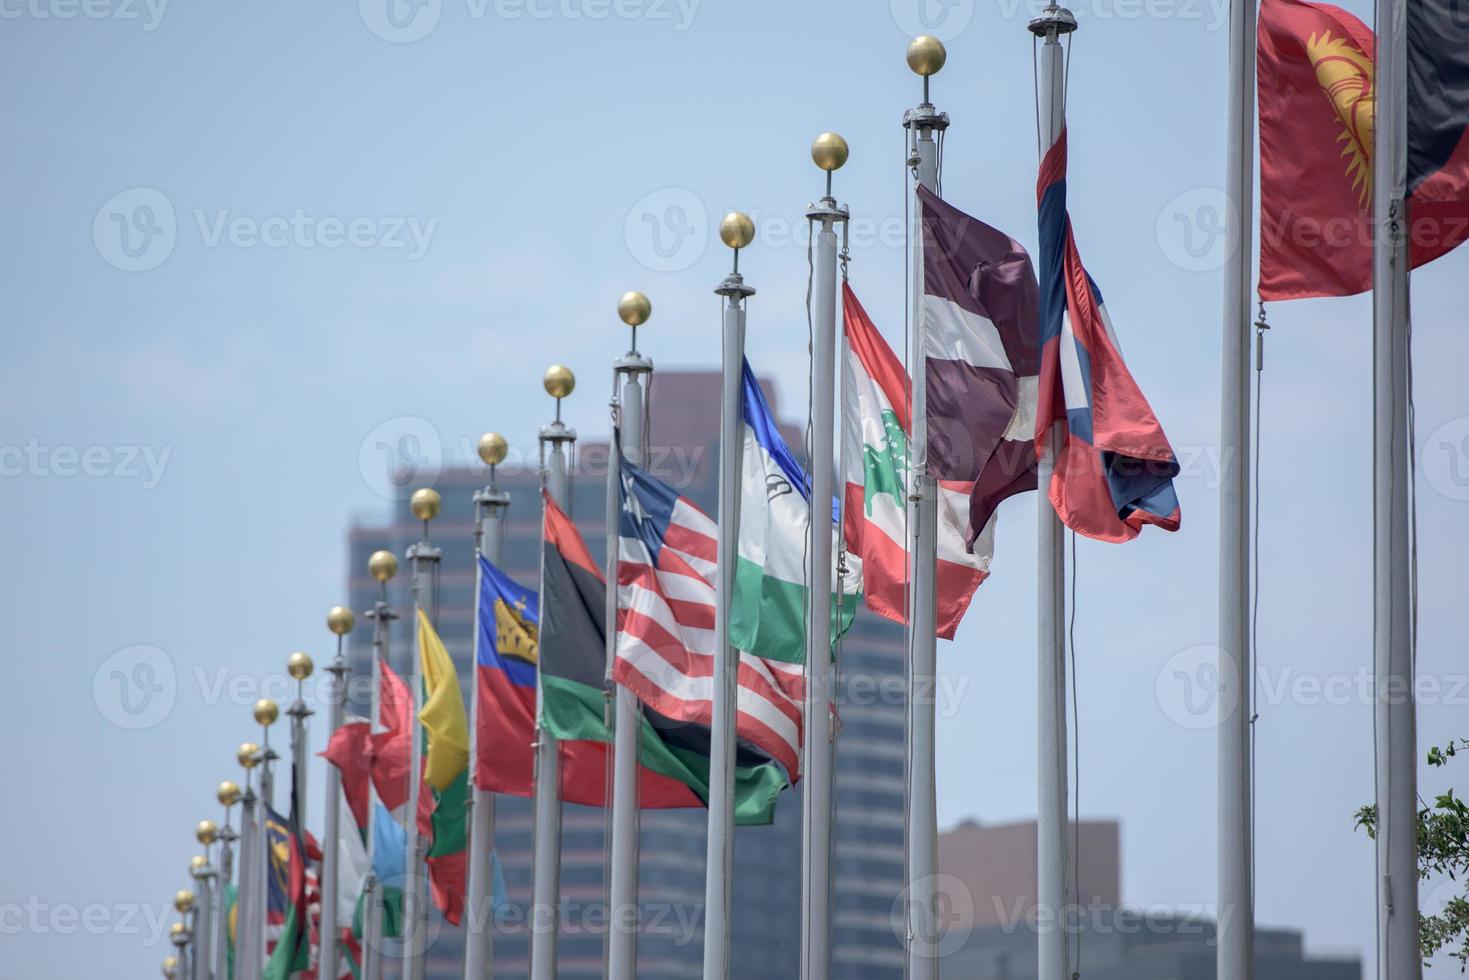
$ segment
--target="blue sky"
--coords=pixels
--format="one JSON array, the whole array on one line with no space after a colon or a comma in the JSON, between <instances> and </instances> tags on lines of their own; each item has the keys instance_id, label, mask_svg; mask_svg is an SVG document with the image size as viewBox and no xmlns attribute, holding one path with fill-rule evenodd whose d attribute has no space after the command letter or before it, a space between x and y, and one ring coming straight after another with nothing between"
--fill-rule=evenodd
<instances>
[{"instance_id":1,"label":"blue sky","mask_svg":"<svg viewBox=\"0 0 1469 980\"><path fill-rule=\"evenodd\" d=\"M903 112L921 93L902 58L921 0L864 3L703 0L437 0L317 4L177 5L160 0L2 0L0 72L11 95L0 117L6 228L0 240L5 426L0 438L11 645L0 877L0 978L150 971L167 951L152 933L195 848L190 833L251 727L247 705L296 648L329 655L322 615L345 594L345 531L353 515L385 509L369 460L377 436L433 433L447 463L463 461L481 431L498 428L523 452L548 414L539 376L555 360L595 378L626 345L613 306L624 289L646 290L656 309L641 344L660 366L713 366L718 356L717 283L729 262L713 231L726 209L750 210L760 229L741 266L760 293L750 306L749 357L793 407L805 401L805 207L822 189L807 148L818 131L841 131L853 152L835 187L853 214L853 286L896 347L902 334ZM1080 544L1078 625L1082 814L1123 821L1124 898L1139 905L1198 910L1214 898L1214 735L1190 708L1215 623L1220 272L1212 212L1223 176L1225 35L1218 0L1100 0L1079 5L1070 90L1071 204L1080 250L1102 289L1132 368L1183 459L1183 530L1121 547ZM1354 680L1371 663L1370 305L1359 298L1272 306L1264 404L1258 906L1261 923L1304 927L1313 949L1371 951L1372 848L1350 817L1372 794L1372 708ZM1025 818L1034 814L1034 501L1024 497L1002 510L993 575L940 664L962 692L939 722L940 820ZM1467 734L1457 568L1469 523L1469 427L1462 388L1464 254L1452 254L1414 278L1421 548L1420 671L1436 685L1420 711L1423 746ZM946 145L945 196L1034 247L1036 145L1027 4L955 2L923 11L951 52L933 97L954 118ZM120 717L111 673L143 663L171 666L173 688L157 718ZM568 419L589 436L605 425L600 389L567 401ZM88 927L56 910L101 907ZM1453 781L1435 771L1424 793Z\"/></svg>"}]
</instances>

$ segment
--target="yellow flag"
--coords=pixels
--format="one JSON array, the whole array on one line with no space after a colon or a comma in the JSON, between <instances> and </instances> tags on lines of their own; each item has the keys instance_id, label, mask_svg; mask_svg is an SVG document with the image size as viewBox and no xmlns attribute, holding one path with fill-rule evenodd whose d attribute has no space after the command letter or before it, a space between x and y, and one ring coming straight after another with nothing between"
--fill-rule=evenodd
<instances>
[{"instance_id":1,"label":"yellow flag","mask_svg":"<svg viewBox=\"0 0 1469 980\"><path fill-rule=\"evenodd\" d=\"M425 700L418 717L428 734L428 749L425 757L423 775L426 782L439 791L445 791L457 776L467 768L469 754L468 725L456 671L447 650L420 608L417 612L420 656L425 689Z\"/></svg>"}]
</instances>

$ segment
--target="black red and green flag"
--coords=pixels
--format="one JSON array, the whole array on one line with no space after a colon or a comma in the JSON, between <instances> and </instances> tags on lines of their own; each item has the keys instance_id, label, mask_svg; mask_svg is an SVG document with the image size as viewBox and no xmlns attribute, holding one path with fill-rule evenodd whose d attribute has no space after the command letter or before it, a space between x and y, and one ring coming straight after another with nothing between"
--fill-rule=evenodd
<instances>
[{"instance_id":1,"label":"black red and green flag","mask_svg":"<svg viewBox=\"0 0 1469 980\"><path fill-rule=\"evenodd\" d=\"M605 579L572 521L546 494L538 659L542 692L542 717L550 733L563 742L611 743L612 736L605 717L606 689ZM710 736L709 726L666 718L644 704L640 759L642 766L639 794L640 807L705 806L708 800ZM785 771L768 755L742 740L736 756L736 822L745 826L772 822L776 798L790 783ZM606 750L598 754L561 752L563 799L594 805L606 804Z\"/></svg>"}]
</instances>

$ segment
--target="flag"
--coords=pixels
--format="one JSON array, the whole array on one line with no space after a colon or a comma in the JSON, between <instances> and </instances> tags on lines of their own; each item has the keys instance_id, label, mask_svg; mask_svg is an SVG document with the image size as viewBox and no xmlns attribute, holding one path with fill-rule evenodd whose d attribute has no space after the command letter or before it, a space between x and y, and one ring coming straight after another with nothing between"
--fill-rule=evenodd
<instances>
[{"instance_id":1,"label":"flag","mask_svg":"<svg viewBox=\"0 0 1469 980\"><path fill-rule=\"evenodd\" d=\"M562 751L562 796L572 802L601 806L607 801L607 757L612 737L605 720L604 682L606 666L605 609L605 580L572 522L546 493L542 580L543 617L539 658L544 723L564 748L571 745L580 751ZM646 717L640 738L639 807L697 807L705 802L696 781L679 759L671 753Z\"/></svg>"},{"instance_id":2,"label":"flag","mask_svg":"<svg viewBox=\"0 0 1469 980\"><path fill-rule=\"evenodd\" d=\"M541 642L539 594L523 587L487 560L481 557L481 590L478 656L478 695L481 699L477 720L478 756L476 780L480 788L530 798L534 789L535 688ZM607 795L606 778L610 736L600 715L595 719L581 719L579 727L597 732L595 739L558 739L561 799L584 805L605 806ZM679 788L653 782L656 773L643 769L640 807L697 806L700 802ZM591 697L566 683L560 693L579 699L582 708L590 710ZM603 630L601 611L594 622L569 632L585 637L588 631ZM604 588L599 573L596 586L588 584L594 608ZM552 659L577 661L589 651L573 647L567 656ZM605 663L605 640L601 640L598 657ZM578 536L571 550L586 552ZM561 515L569 534L575 536L575 528ZM577 614L587 615L590 608L583 603ZM575 699L569 709L577 711Z\"/></svg>"},{"instance_id":3,"label":"flag","mask_svg":"<svg viewBox=\"0 0 1469 980\"><path fill-rule=\"evenodd\" d=\"M289 851L286 862L287 888L283 897L287 903L280 931L264 973L265 980L286 980L294 973L306 970L311 966L310 938L310 916L307 899L307 847L305 834L300 822L300 801L298 797L298 778L293 765L292 771L291 804L287 830ZM276 847L272 844L272 885L271 890L272 906L276 895Z\"/></svg>"},{"instance_id":4,"label":"flag","mask_svg":"<svg viewBox=\"0 0 1469 980\"><path fill-rule=\"evenodd\" d=\"M1338 7L1295 0L1264 0L1260 9L1257 74L1260 121L1260 296L1266 300L1352 295L1372 288L1372 220L1376 76L1374 35L1365 23ZM1462 43L1462 29L1450 34L1452 0L1412 0L1407 5L1408 60L1407 124L1410 256L1414 268L1443 255L1469 237L1469 76L1469 48Z\"/></svg>"},{"instance_id":5,"label":"flag","mask_svg":"<svg viewBox=\"0 0 1469 980\"><path fill-rule=\"evenodd\" d=\"M447 651L424 610L417 609L418 649L425 696L418 717L423 727L424 743L420 796L432 796L432 814L429 821L427 862L433 900L448 922L457 925L461 919L467 874L468 725L456 670Z\"/></svg>"},{"instance_id":6,"label":"flag","mask_svg":"<svg viewBox=\"0 0 1469 980\"><path fill-rule=\"evenodd\" d=\"M374 748L391 744L387 739L371 736L367 720L349 719L332 734L323 757L338 768L342 781L342 795L357 829L357 833L343 833L339 842L339 921L355 923L344 929L343 952L353 962L360 960L360 955L350 950L359 949L363 937L360 905L366 880L367 859L366 846L369 807L376 806L375 847L383 843L383 835L394 833L388 827L394 828L399 839L406 835L403 827L382 802L371 802L370 784L390 787L401 795L397 804L400 808L406 800L395 765L387 768L388 779L375 779L378 768ZM392 882L378 874L379 887L383 890L385 936L396 936L401 921L403 868L399 867ZM396 692L390 695L396 705L406 694L406 685L384 665L383 686ZM380 852L374 854L372 867L379 872L386 858ZM399 843L396 848L400 854L405 846Z\"/></svg>"},{"instance_id":7,"label":"flag","mask_svg":"<svg viewBox=\"0 0 1469 980\"><path fill-rule=\"evenodd\" d=\"M646 715L667 748L689 769L701 798L707 800L714 658L720 642L715 630L717 526L712 519L668 486L630 463L622 464L618 575L618 614L614 678L644 702ZM737 675L736 822L768 823L779 791L799 777L805 679L803 665L739 650Z\"/></svg>"},{"instance_id":8,"label":"flag","mask_svg":"<svg viewBox=\"0 0 1469 980\"><path fill-rule=\"evenodd\" d=\"M1064 129L1043 160L1038 181L1042 292L1040 297L1042 356L1035 433L1037 454L1045 452L1052 423L1061 424L1062 438L1048 494L1061 520L1076 532L1104 541L1121 542L1135 537L1145 523L1176 531L1180 523L1179 506L1172 481L1180 469L1162 428L1125 365L1099 289L1083 267L1073 236L1066 200L1067 136Z\"/></svg>"},{"instance_id":9,"label":"flag","mask_svg":"<svg viewBox=\"0 0 1469 980\"><path fill-rule=\"evenodd\" d=\"M477 763L474 778L478 789L528 797L533 794L537 654L539 646L539 605L537 592L524 588L483 556L478 559L480 574L479 618L476 647L476 696L479 700L476 716Z\"/></svg>"},{"instance_id":10,"label":"flag","mask_svg":"<svg viewBox=\"0 0 1469 980\"><path fill-rule=\"evenodd\" d=\"M748 360L743 364L742 391L743 448L738 553L730 626L730 643L761 658L803 664L805 657L807 604L806 568L810 508L810 478L794 458L779 429ZM852 557L843 584L846 597L840 607L840 620L833 602L833 636L841 633L852 620L861 575L860 558Z\"/></svg>"},{"instance_id":11,"label":"flag","mask_svg":"<svg viewBox=\"0 0 1469 980\"><path fill-rule=\"evenodd\" d=\"M886 618L905 623L908 618L908 496L911 482L909 444L912 433L909 379L899 360L865 312L850 287L843 284L844 329L847 341L842 432L845 488L844 533L848 554L861 559L861 586L867 607ZM992 552L992 527L984 526L971 554L965 540L973 481L939 481L936 633L951 640L976 589L986 576Z\"/></svg>"}]
</instances>

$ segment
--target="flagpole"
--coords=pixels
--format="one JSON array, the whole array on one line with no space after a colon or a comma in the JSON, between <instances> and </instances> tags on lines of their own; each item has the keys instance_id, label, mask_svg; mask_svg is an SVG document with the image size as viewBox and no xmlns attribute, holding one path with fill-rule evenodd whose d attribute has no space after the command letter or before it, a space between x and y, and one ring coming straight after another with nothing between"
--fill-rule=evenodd
<instances>
[{"instance_id":1,"label":"flagpole","mask_svg":"<svg viewBox=\"0 0 1469 980\"><path fill-rule=\"evenodd\" d=\"M184 976L193 980L199 980L197 941L197 914L198 902L194 892L185 888L175 894L175 909L179 912L184 928L185 941L179 956L179 962ZM195 868L191 864L190 876L194 877Z\"/></svg>"},{"instance_id":2,"label":"flagpole","mask_svg":"<svg viewBox=\"0 0 1469 980\"><path fill-rule=\"evenodd\" d=\"M1410 505L1410 346L1408 213L1406 198L1407 160L1407 45L1405 0L1377 0L1377 96L1374 157L1373 344L1374 414L1374 655L1376 682L1375 732L1376 766L1379 978L1405 980L1422 976L1419 927L1417 844L1417 759Z\"/></svg>"},{"instance_id":3,"label":"flagpole","mask_svg":"<svg viewBox=\"0 0 1469 980\"><path fill-rule=\"evenodd\" d=\"M534 826L530 980L554 980L557 974L556 949L559 927L559 879L561 848L561 813L558 746L544 719L544 687L539 669L537 673L537 720L535 750ZM540 451L545 462L544 482L551 499L569 515L571 510L567 454L568 446L575 446L576 432L561 421L561 400L573 391L576 380L569 368L555 364L545 372L543 387L556 401L555 421L539 430Z\"/></svg>"},{"instance_id":4,"label":"flagpole","mask_svg":"<svg viewBox=\"0 0 1469 980\"><path fill-rule=\"evenodd\" d=\"M387 583L396 575L399 566L396 556L388 550L378 550L369 557L368 572L379 583L380 597L366 614L374 624L372 641L373 655L369 732L371 737L377 735L381 726L381 690L382 666L389 660L391 622L399 617L387 603ZM363 976L368 980L382 980L384 965L384 918L382 900L386 883L377 881L374 866L378 796L373 774L368 780L367 849L368 872L364 885L365 923L364 927Z\"/></svg>"},{"instance_id":5,"label":"flagpole","mask_svg":"<svg viewBox=\"0 0 1469 980\"><path fill-rule=\"evenodd\" d=\"M716 647L712 670L712 703L703 964L703 980L724 980L729 974L730 906L733 853L735 754L737 743L737 656L728 639L738 546L742 449L742 377L746 324L745 300L756 293L738 272L739 252L753 240L755 226L747 215L734 211L724 217L720 229L721 241L733 250L733 270L714 291L724 298L717 559L718 569L715 627Z\"/></svg>"},{"instance_id":6,"label":"flagpole","mask_svg":"<svg viewBox=\"0 0 1469 980\"><path fill-rule=\"evenodd\" d=\"M212 820L206 819L199 822L196 829L196 838L204 847L204 853L191 859L191 875L195 880L198 891L198 901L195 915L193 976L198 980L211 980L213 959L211 954L213 934L214 898L216 873L210 862L210 848L219 838L219 826Z\"/></svg>"},{"instance_id":7,"label":"flagpole","mask_svg":"<svg viewBox=\"0 0 1469 980\"><path fill-rule=\"evenodd\" d=\"M270 872L270 853L268 827L269 816L273 808L273 764L279 757L269 742L270 727L278 719L279 710L275 701L263 697L254 704L253 717L262 727L260 774L261 795L256 815L257 831L254 861L257 885L252 894L251 931L246 937L252 948L252 957L258 957L262 971L267 958L265 954L268 928L268 903ZM253 978L254 973L246 974Z\"/></svg>"},{"instance_id":8,"label":"flagpole","mask_svg":"<svg viewBox=\"0 0 1469 980\"><path fill-rule=\"evenodd\" d=\"M509 446L501 434L490 432L482 436L477 447L478 455L489 468L488 485L474 494L475 524L474 626L470 677L473 686L470 698L470 750L469 769L471 792L468 804L469 854L465 902L466 920L465 980L482 980L493 975L493 948L494 932L492 892L492 852L494 844L495 794L478 786L479 725L480 699L478 684L481 631L479 618L486 613L481 607L482 576L479 559L481 555L497 566L501 564L503 549L503 514L510 502L510 495L497 489L496 468L505 458Z\"/></svg>"},{"instance_id":9,"label":"flagpole","mask_svg":"<svg viewBox=\"0 0 1469 980\"><path fill-rule=\"evenodd\" d=\"M231 827L230 819L231 809L241 800L241 790L235 782L227 780L221 782L217 789L217 799L224 809L224 818L219 830L219 840L221 845L218 886L213 897L215 902L214 918L214 934L211 941L211 971L214 980L225 980L228 976L228 930L229 926L225 912L224 893L233 878L233 843L240 837Z\"/></svg>"},{"instance_id":10,"label":"flagpole","mask_svg":"<svg viewBox=\"0 0 1469 980\"><path fill-rule=\"evenodd\" d=\"M936 913L937 831L935 749L936 703L930 692L936 691L936 631L937 483L927 470L927 429L925 383L925 350L922 308L922 228L914 243L914 289L915 323L910 360L912 379L912 452L913 494L912 608L909 616L912 651L909 661L909 721L907 881L907 980L936 980L938 973L936 947L939 925ZM909 134L909 166L922 186L938 194L939 157L936 136L948 129L948 114L937 111L929 99L929 78L943 67L947 53L938 39L922 35L911 42L906 55L910 68L923 78L923 102L904 114L903 125Z\"/></svg>"},{"instance_id":11,"label":"flagpole","mask_svg":"<svg viewBox=\"0 0 1469 980\"><path fill-rule=\"evenodd\" d=\"M1039 461L1037 481L1038 561L1038 719L1037 920L1038 980L1069 980L1070 972L1065 913L1068 896L1068 774L1065 648L1065 530L1049 497L1052 474L1061 445L1059 422L1046 434L1047 446ZM1028 27L1043 42L1039 56L1039 102L1042 156L1059 138L1066 126L1066 63L1061 38L1077 30L1076 20L1068 9L1051 4Z\"/></svg>"},{"instance_id":12,"label":"flagpole","mask_svg":"<svg viewBox=\"0 0 1469 980\"><path fill-rule=\"evenodd\" d=\"M336 980L339 959L337 910L339 889L341 774L335 765L327 764L326 769L326 791L324 834L320 894L318 976L325 980ZM334 605L327 614L327 625L336 638L336 655L325 670L332 678L329 708L329 739L344 723L346 685L344 680L349 669L344 653L344 638L355 626L355 618L349 608Z\"/></svg>"},{"instance_id":13,"label":"flagpole","mask_svg":"<svg viewBox=\"0 0 1469 980\"><path fill-rule=\"evenodd\" d=\"M256 892L264 885L262 848L258 846L262 829L259 814L259 800L252 782L253 769L263 762L263 752L258 744L247 742L240 745L236 759L245 771L245 787L241 803L241 827L240 872L236 900L235 960L234 976L241 979L259 976L263 969L263 948L256 950L251 938L258 933L254 923L256 912Z\"/></svg>"},{"instance_id":14,"label":"flagpole","mask_svg":"<svg viewBox=\"0 0 1469 980\"><path fill-rule=\"evenodd\" d=\"M611 861L609 889L610 933L608 947L608 977L612 980L634 980L636 974L639 903L638 893L640 816L638 793L640 731L642 718L640 702L632 692L619 685L611 688L615 701ZM617 639L619 518L621 511L621 460L624 455L635 465L643 465L644 402L641 375L653 372L652 362L637 352L637 329L651 314L651 303L645 295L635 291L626 293L618 303L619 318L632 329L630 350L614 362L614 413L620 413L618 432L620 438L610 447L607 490L607 597L606 620L607 668L610 683Z\"/></svg>"},{"instance_id":15,"label":"flagpole","mask_svg":"<svg viewBox=\"0 0 1469 980\"><path fill-rule=\"evenodd\" d=\"M835 444L834 391L835 386L837 225L846 225L848 210L837 204L832 193L832 174L848 160L848 144L839 134L827 132L818 136L811 146L812 159L826 175L825 196L807 208L808 221L818 222L813 277L811 416L811 476L807 560L807 593L806 694L804 701L803 777L802 960L802 980L825 980L830 970L830 922L833 723L831 714L832 538L829 516L834 484L832 448Z\"/></svg>"},{"instance_id":16,"label":"flagpole","mask_svg":"<svg viewBox=\"0 0 1469 980\"><path fill-rule=\"evenodd\" d=\"M412 564L414 611L410 677L411 730L408 809L405 815L408 864L408 887L405 891L406 980L424 980L426 969L428 918L428 878L426 866L427 846L419 828L418 813L421 803L423 754L421 750L422 738L419 717L423 699L420 611L436 621L437 571L442 552L429 541L429 523L438 515L441 505L440 494L429 488L420 488L410 497L410 511L422 524L423 539L408 548L406 556Z\"/></svg>"},{"instance_id":17,"label":"flagpole","mask_svg":"<svg viewBox=\"0 0 1469 980\"><path fill-rule=\"evenodd\" d=\"M187 919L187 913L181 910L181 920L170 927L170 939L176 950L174 958L177 972L185 978L190 977L189 954L188 947L191 937ZM178 906L178 895L175 900L176 909Z\"/></svg>"},{"instance_id":18,"label":"flagpole","mask_svg":"<svg viewBox=\"0 0 1469 980\"><path fill-rule=\"evenodd\" d=\"M1226 192L1230 207L1226 225L1221 371L1221 458L1230 461L1221 486L1218 621L1217 850L1217 974L1220 980L1251 980L1254 974L1253 833L1251 795L1251 712L1247 677L1252 661L1249 636L1250 614L1250 330L1253 191L1256 0L1231 0L1230 11Z\"/></svg>"}]
</instances>

